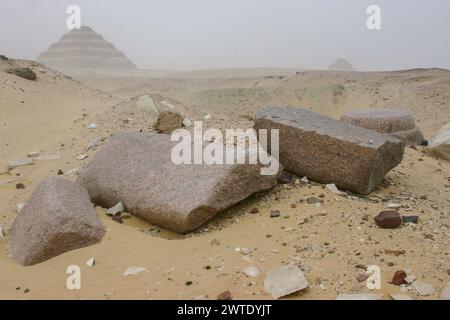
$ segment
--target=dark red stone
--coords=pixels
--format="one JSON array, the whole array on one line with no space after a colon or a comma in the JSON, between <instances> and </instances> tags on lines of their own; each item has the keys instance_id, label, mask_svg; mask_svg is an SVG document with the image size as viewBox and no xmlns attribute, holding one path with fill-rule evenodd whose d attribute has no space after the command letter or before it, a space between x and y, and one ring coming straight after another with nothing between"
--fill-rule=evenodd
<instances>
[{"instance_id":1,"label":"dark red stone","mask_svg":"<svg viewBox=\"0 0 450 320\"><path fill-rule=\"evenodd\" d=\"M396 271L391 282L392 284L397 285L405 284L406 283L405 279L407 276L406 272L402 270L398 270L400 271Z\"/></svg>"},{"instance_id":2,"label":"dark red stone","mask_svg":"<svg viewBox=\"0 0 450 320\"><path fill-rule=\"evenodd\" d=\"M402 223L402 219L400 215L397 211L383 211L378 214L374 219L375 223L381 228L393 229L399 227Z\"/></svg>"}]
</instances>

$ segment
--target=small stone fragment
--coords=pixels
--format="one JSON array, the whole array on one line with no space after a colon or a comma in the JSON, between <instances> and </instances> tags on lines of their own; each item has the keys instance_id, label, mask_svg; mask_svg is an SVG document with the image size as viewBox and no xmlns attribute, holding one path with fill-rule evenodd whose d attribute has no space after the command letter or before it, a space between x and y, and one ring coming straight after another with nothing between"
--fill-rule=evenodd
<instances>
[{"instance_id":1,"label":"small stone fragment","mask_svg":"<svg viewBox=\"0 0 450 320\"><path fill-rule=\"evenodd\" d=\"M406 251L404 250L392 250L386 249L385 252L385 254L397 256L399 256L406 253Z\"/></svg>"},{"instance_id":2,"label":"small stone fragment","mask_svg":"<svg viewBox=\"0 0 450 320\"><path fill-rule=\"evenodd\" d=\"M393 203L388 203L387 206L387 208L392 209L399 209L403 206L401 204Z\"/></svg>"},{"instance_id":3,"label":"small stone fragment","mask_svg":"<svg viewBox=\"0 0 450 320\"><path fill-rule=\"evenodd\" d=\"M416 280L416 276L412 275L408 275L405 279L405 281L407 284L411 284Z\"/></svg>"},{"instance_id":4,"label":"small stone fragment","mask_svg":"<svg viewBox=\"0 0 450 320\"><path fill-rule=\"evenodd\" d=\"M304 177L300 180L301 182L306 184L310 182L309 181L308 177L304 176L306 177Z\"/></svg>"},{"instance_id":5,"label":"small stone fragment","mask_svg":"<svg viewBox=\"0 0 450 320\"><path fill-rule=\"evenodd\" d=\"M27 157L32 158L38 157L40 154L40 152L38 151L34 151L29 153L28 152Z\"/></svg>"},{"instance_id":6,"label":"small stone fragment","mask_svg":"<svg viewBox=\"0 0 450 320\"><path fill-rule=\"evenodd\" d=\"M299 267L295 266L283 266L281 268L267 272L264 282L265 290L272 294L273 297L277 299L301 290L306 289L309 285L302 271Z\"/></svg>"},{"instance_id":7,"label":"small stone fragment","mask_svg":"<svg viewBox=\"0 0 450 320\"><path fill-rule=\"evenodd\" d=\"M248 255L252 253L252 249L251 248L239 247L238 247L234 250L237 252L241 253L243 255Z\"/></svg>"},{"instance_id":8,"label":"small stone fragment","mask_svg":"<svg viewBox=\"0 0 450 320\"><path fill-rule=\"evenodd\" d=\"M19 213L22 209L24 207L25 203L17 203L16 206L16 212Z\"/></svg>"},{"instance_id":9,"label":"small stone fragment","mask_svg":"<svg viewBox=\"0 0 450 320\"><path fill-rule=\"evenodd\" d=\"M337 188L335 184L328 184L327 183L326 188L333 193L340 195L346 194L345 193L341 191Z\"/></svg>"},{"instance_id":10,"label":"small stone fragment","mask_svg":"<svg viewBox=\"0 0 450 320\"><path fill-rule=\"evenodd\" d=\"M115 207L109 208L106 212L106 214L110 216L115 216L124 212L124 207L121 201L114 206Z\"/></svg>"},{"instance_id":11,"label":"small stone fragment","mask_svg":"<svg viewBox=\"0 0 450 320\"><path fill-rule=\"evenodd\" d=\"M136 275L147 270L146 269L145 267L130 267L125 271L124 276Z\"/></svg>"},{"instance_id":12,"label":"small stone fragment","mask_svg":"<svg viewBox=\"0 0 450 320\"><path fill-rule=\"evenodd\" d=\"M97 128L97 124L93 123L91 123L88 127L88 129L96 129Z\"/></svg>"},{"instance_id":13,"label":"small stone fragment","mask_svg":"<svg viewBox=\"0 0 450 320\"><path fill-rule=\"evenodd\" d=\"M359 282L363 282L366 281L369 277L370 275L366 273L361 273L363 274L359 274L357 278L358 283Z\"/></svg>"},{"instance_id":14,"label":"small stone fragment","mask_svg":"<svg viewBox=\"0 0 450 320\"><path fill-rule=\"evenodd\" d=\"M450 283L448 283L446 288L441 292L440 296L440 300L450 300Z\"/></svg>"},{"instance_id":15,"label":"small stone fragment","mask_svg":"<svg viewBox=\"0 0 450 320\"><path fill-rule=\"evenodd\" d=\"M221 293L217 296L217 300L225 301L230 300L232 300L231 292L229 291L225 291Z\"/></svg>"},{"instance_id":16,"label":"small stone fragment","mask_svg":"<svg viewBox=\"0 0 450 320\"><path fill-rule=\"evenodd\" d=\"M391 282L393 284L398 286L406 283L405 278L406 280L407 275L405 271L401 270L397 271L396 271Z\"/></svg>"},{"instance_id":17,"label":"small stone fragment","mask_svg":"<svg viewBox=\"0 0 450 320\"><path fill-rule=\"evenodd\" d=\"M251 209L250 212L251 214L255 214L259 213L259 209L255 207L256 208Z\"/></svg>"},{"instance_id":18,"label":"small stone fragment","mask_svg":"<svg viewBox=\"0 0 450 320\"><path fill-rule=\"evenodd\" d=\"M76 159L81 161L82 160L86 159L87 157L88 159L88 155L86 154L81 154L77 156Z\"/></svg>"},{"instance_id":19,"label":"small stone fragment","mask_svg":"<svg viewBox=\"0 0 450 320\"><path fill-rule=\"evenodd\" d=\"M98 138L97 138L93 140L88 143L86 147L86 151L88 151L94 148L99 146L100 145L100 141L102 141Z\"/></svg>"},{"instance_id":20,"label":"small stone fragment","mask_svg":"<svg viewBox=\"0 0 450 320\"><path fill-rule=\"evenodd\" d=\"M37 77L35 72L31 69L27 67L23 68L15 68L7 69L6 72L28 80L35 81L36 81Z\"/></svg>"},{"instance_id":21,"label":"small stone fragment","mask_svg":"<svg viewBox=\"0 0 450 320\"><path fill-rule=\"evenodd\" d=\"M401 293L397 293L399 294L390 294L391 299L394 300L412 300L414 299L409 296Z\"/></svg>"},{"instance_id":22,"label":"small stone fragment","mask_svg":"<svg viewBox=\"0 0 450 320\"><path fill-rule=\"evenodd\" d=\"M16 188L17 190L26 189L25 185L22 183L18 183L17 185L16 183Z\"/></svg>"},{"instance_id":23,"label":"small stone fragment","mask_svg":"<svg viewBox=\"0 0 450 320\"><path fill-rule=\"evenodd\" d=\"M244 268L243 272L246 276L251 277L258 277L259 273L260 275L260 270L256 267L249 267L245 269Z\"/></svg>"},{"instance_id":24,"label":"small stone fragment","mask_svg":"<svg viewBox=\"0 0 450 320\"><path fill-rule=\"evenodd\" d=\"M90 267L93 267L94 266L96 261L95 262L95 258L91 257L93 258L89 258L91 259L87 260L86 265Z\"/></svg>"},{"instance_id":25,"label":"small stone fragment","mask_svg":"<svg viewBox=\"0 0 450 320\"><path fill-rule=\"evenodd\" d=\"M0 239L4 238L5 235L4 230L2 225L0 225Z\"/></svg>"},{"instance_id":26,"label":"small stone fragment","mask_svg":"<svg viewBox=\"0 0 450 320\"><path fill-rule=\"evenodd\" d=\"M272 210L270 214L270 217L273 218L280 217L281 214L279 210Z\"/></svg>"},{"instance_id":27,"label":"small stone fragment","mask_svg":"<svg viewBox=\"0 0 450 320\"><path fill-rule=\"evenodd\" d=\"M27 159L19 159L10 161L8 165L8 169L11 170L15 169L15 168L28 165L32 165L33 163L33 159L29 158L25 158Z\"/></svg>"},{"instance_id":28,"label":"small stone fragment","mask_svg":"<svg viewBox=\"0 0 450 320\"><path fill-rule=\"evenodd\" d=\"M156 132L164 134L170 134L177 129L181 128L183 125L183 117L179 114L175 112L171 111L163 111L158 114L158 116L157 120L153 127Z\"/></svg>"},{"instance_id":29,"label":"small stone fragment","mask_svg":"<svg viewBox=\"0 0 450 320\"><path fill-rule=\"evenodd\" d=\"M440 129L433 139L431 141L429 145L432 155L445 160L450 161L450 123L448 123Z\"/></svg>"},{"instance_id":30,"label":"small stone fragment","mask_svg":"<svg viewBox=\"0 0 450 320\"><path fill-rule=\"evenodd\" d=\"M402 219L399 213L395 211L384 211L377 214L379 215L374 218L375 224L381 228L391 229L396 228L400 226L402 222Z\"/></svg>"},{"instance_id":31,"label":"small stone fragment","mask_svg":"<svg viewBox=\"0 0 450 320\"><path fill-rule=\"evenodd\" d=\"M412 223L417 224L418 222L419 217L417 216L402 216L402 219L404 223Z\"/></svg>"},{"instance_id":32,"label":"small stone fragment","mask_svg":"<svg viewBox=\"0 0 450 320\"><path fill-rule=\"evenodd\" d=\"M183 126L187 128L192 126L192 121L190 119L186 118L183 120Z\"/></svg>"},{"instance_id":33,"label":"small stone fragment","mask_svg":"<svg viewBox=\"0 0 450 320\"><path fill-rule=\"evenodd\" d=\"M285 170L283 170L281 174L277 177L277 180L279 184L288 184L292 183L293 178L292 174Z\"/></svg>"},{"instance_id":34,"label":"small stone fragment","mask_svg":"<svg viewBox=\"0 0 450 320\"><path fill-rule=\"evenodd\" d=\"M429 284L425 283L421 281L415 281L413 284L413 286L419 295L423 296L427 296L435 294L435 290L433 286Z\"/></svg>"},{"instance_id":35,"label":"small stone fragment","mask_svg":"<svg viewBox=\"0 0 450 320\"><path fill-rule=\"evenodd\" d=\"M309 204L315 204L320 203L323 201L315 197L310 197L305 201Z\"/></svg>"}]
</instances>

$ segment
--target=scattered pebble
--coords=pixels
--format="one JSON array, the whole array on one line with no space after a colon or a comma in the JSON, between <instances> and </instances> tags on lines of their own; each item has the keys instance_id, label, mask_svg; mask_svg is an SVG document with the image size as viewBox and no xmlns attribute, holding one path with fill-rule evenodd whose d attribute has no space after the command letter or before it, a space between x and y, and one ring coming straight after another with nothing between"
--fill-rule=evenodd
<instances>
[{"instance_id":1,"label":"scattered pebble","mask_svg":"<svg viewBox=\"0 0 450 320\"><path fill-rule=\"evenodd\" d=\"M38 151L34 151L29 153L28 152L27 157L32 158L38 157L40 154L40 152Z\"/></svg>"},{"instance_id":2,"label":"scattered pebble","mask_svg":"<svg viewBox=\"0 0 450 320\"><path fill-rule=\"evenodd\" d=\"M124 207L122 202L118 202L114 207L110 208L106 211L106 214L110 216L115 216L124 212Z\"/></svg>"},{"instance_id":3,"label":"scattered pebble","mask_svg":"<svg viewBox=\"0 0 450 320\"><path fill-rule=\"evenodd\" d=\"M366 273L361 273L363 274L359 274L357 278L358 283L359 282L363 282L366 281L369 277L370 275Z\"/></svg>"},{"instance_id":4,"label":"scattered pebble","mask_svg":"<svg viewBox=\"0 0 450 320\"><path fill-rule=\"evenodd\" d=\"M26 189L25 185L23 183L20 183L16 184L16 189L18 190L22 189Z\"/></svg>"},{"instance_id":5,"label":"scattered pebble","mask_svg":"<svg viewBox=\"0 0 450 320\"><path fill-rule=\"evenodd\" d=\"M335 184L328 184L327 183L326 188L333 193L340 195L346 194L345 193L339 190Z\"/></svg>"},{"instance_id":6,"label":"scattered pebble","mask_svg":"<svg viewBox=\"0 0 450 320\"><path fill-rule=\"evenodd\" d=\"M405 294L400 293L396 294L390 294L391 299L394 300L412 300L414 299L409 296Z\"/></svg>"},{"instance_id":7,"label":"scattered pebble","mask_svg":"<svg viewBox=\"0 0 450 320\"><path fill-rule=\"evenodd\" d=\"M113 217L112 215L112 220L120 224L123 224L123 219L119 216L121 215L114 215Z\"/></svg>"},{"instance_id":8,"label":"scattered pebble","mask_svg":"<svg viewBox=\"0 0 450 320\"><path fill-rule=\"evenodd\" d=\"M3 226L1 224L0 226L0 239L4 238L5 235Z\"/></svg>"},{"instance_id":9,"label":"scattered pebble","mask_svg":"<svg viewBox=\"0 0 450 320\"><path fill-rule=\"evenodd\" d=\"M93 140L88 143L85 149L87 150L85 151L88 151L94 148L99 146L100 145L100 141L102 141L98 138L97 138Z\"/></svg>"},{"instance_id":10,"label":"scattered pebble","mask_svg":"<svg viewBox=\"0 0 450 320\"><path fill-rule=\"evenodd\" d=\"M292 174L285 170L283 170L281 174L277 178L278 183L281 184L288 184L292 183L293 179L293 178Z\"/></svg>"},{"instance_id":11,"label":"scattered pebble","mask_svg":"<svg viewBox=\"0 0 450 320\"><path fill-rule=\"evenodd\" d=\"M77 156L76 159L81 161L82 160L86 159L87 157L88 159L88 155L86 154L81 154Z\"/></svg>"},{"instance_id":12,"label":"scattered pebble","mask_svg":"<svg viewBox=\"0 0 450 320\"><path fill-rule=\"evenodd\" d=\"M255 207L256 208L251 209L250 212L251 214L255 214L259 213L259 209Z\"/></svg>"},{"instance_id":13,"label":"scattered pebble","mask_svg":"<svg viewBox=\"0 0 450 320\"><path fill-rule=\"evenodd\" d=\"M249 267L245 269L244 268L243 272L246 276L251 277L258 277L260 273L260 270L256 267Z\"/></svg>"},{"instance_id":14,"label":"scattered pebble","mask_svg":"<svg viewBox=\"0 0 450 320\"><path fill-rule=\"evenodd\" d=\"M264 286L266 291L272 294L273 297L277 299L285 296L305 289L309 286L308 282L305 277L302 270L296 266L283 266L281 268L267 272L264 282Z\"/></svg>"},{"instance_id":15,"label":"scattered pebble","mask_svg":"<svg viewBox=\"0 0 450 320\"><path fill-rule=\"evenodd\" d=\"M191 127L193 123L192 122L190 119L186 118L184 119L183 120L183 126L187 128Z\"/></svg>"},{"instance_id":16,"label":"scattered pebble","mask_svg":"<svg viewBox=\"0 0 450 320\"><path fill-rule=\"evenodd\" d=\"M408 275L405 279L405 281L407 284L411 284L416 280L416 276L412 275Z\"/></svg>"},{"instance_id":17,"label":"scattered pebble","mask_svg":"<svg viewBox=\"0 0 450 320\"><path fill-rule=\"evenodd\" d=\"M16 206L16 212L19 213L22 209L24 207L25 203L17 203Z\"/></svg>"},{"instance_id":18,"label":"scattered pebble","mask_svg":"<svg viewBox=\"0 0 450 320\"><path fill-rule=\"evenodd\" d=\"M280 217L281 214L279 210L272 210L270 214L270 217L273 218Z\"/></svg>"},{"instance_id":19,"label":"scattered pebble","mask_svg":"<svg viewBox=\"0 0 450 320\"><path fill-rule=\"evenodd\" d=\"M25 158L27 159L20 159L9 161L8 165L8 169L11 170L12 170L18 167L30 165L34 164L33 159L29 158Z\"/></svg>"},{"instance_id":20,"label":"scattered pebble","mask_svg":"<svg viewBox=\"0 0 450 320\"><path fill-rule=\"evenodd\" d=\"M402 219L400 215L397 211L382 211L374 218L375 224L381 228L390 229L397 228L401 225L402 221Z\"/></svg>"},{"instance_id":21,"label":"scattered pebble","mask_svg":"<svg viewBox=\"0 0 450 320\"><path fill-rule=\"evenodd\" d=\"M225 301L230 300L232 300L231 292L229 291L225 291L221 293L217 296L217 300Z\"/></svg>"},{"instance_id":22,"label":"scattered pebble","mask_svg":"<svg viewBox=\"0 0 450 320\"><path fill-rule=\"evenodd\" d=\"M404 223L412 223L417 224L418 222L419 217L417 216L402 216L402 219Z\"/></svg>"},{"instance_id":23,"label":"scattered pebble","mask_svg":"<svg viewBox=\"0 0 450 320\"><path fill-rule=\"evenodd\" d=\"M450 300L450 283L448 283L446 288L441 292L440 296L440 300Z\"/></svg>"},{"instance_id":24,"label":"scattered pebble","mask_svg":"<svg viewBox=\"0 0 450 320\"><path fill-rule=\"evenodd\" d=\"M91 123L88 127L88 129L96 129L97 128L97 124L93 123Z\"/></svg>"},{"instance_id":25,"label":"scattered pebble","mask_svg":"<svg viewBox=\"0 0 450 320\"><path fill-rule=\"evenodd\" d=\"M96 261L95 262L95 258L91 257L93 258L89 258L91 259L87 260L86 265L90 267L93 267L94 266Z\"/></svg>"},{"instance_id":26,"label":"scattered pebble","mask_svg":"<svg viewBox=\"0 0 450 320\"><path fill-rule=\"evenodd\" d=\"M406 280L407 275L405 271L403 270L399 270L397 271L396 271L391 282L393 284L399 286L406 283L405 278Z\"/></svg>"},{"instance_id":27,"label":"scattered pebble","mask_svg":"<svg viewBox=\"0 0 450 320\"><path fill-rule=\"evenodd\" d=\"M136 275L147 270L146 269L145 267L130 267L125 271L124 276Z\"/></svg>"},{"instance_id":28,"label":"scattered pebble","mask_svg":"<svg viewBox=\"0 0 450 320\"><path fill-rule=\"evenodd\" d=\"M248 255L252 253L252 249L250 248L241 247L237 247L235 250L235 252L238 252L242 254L243 255Z\"/></svg>"},{"instance_id":29,"label":"scattered pebble","mask_svg":"<svg viewBox=\"0 0 450 320\"><path fill-rule=\"evenodd\" d=\"M435 290L433 286L429 284L425 283L421 281L415 281L413 284L413 286L419 295L424 296L429 296L435 294Z\"/></svg>"},{"instance_id":30,"label":"scattered pebble","mask_svg":"<svg viewBox=\"0 0 450 320\"><path fill-rule=\"evenodd\" d=\"M393 203L392 202L387 204L387 208L392 209L398 209L402 208L402 205L401 204Z\"/></svg>"},{"instance_id":31,"label":"scattered pebble","mask_svg":"<svg viewBox=\"0 0 450 320\"><path fill-rule=\"evenodd\" d=\"M307 184L308 182L309 184L309 180L308 177L304 176L306 177L303 177L300 181Z\"/></svg>"},{"instance_id":32,"label":"scattered pebble","mask_svg":"<svg viewBox=\"0 0 450 320\"><path fill-rule=\"evenodd\" d=\"M385 254L390 255L399 256L404 254L407 252L404 250L391 250L387 249L383 252L385 252Z\"/></svg>"},{"instance_id":33,"label":"scattered pebble","mask_svg":"<svg viewBox=\"0 0 450 320\"><path fill-rule=\"evenodd\" d=\"M319 203L319 204L323 201L315 197L310 197L308 198L307 198L306 202L309 204L315 204Z\"/></svg>"}]
</instances>

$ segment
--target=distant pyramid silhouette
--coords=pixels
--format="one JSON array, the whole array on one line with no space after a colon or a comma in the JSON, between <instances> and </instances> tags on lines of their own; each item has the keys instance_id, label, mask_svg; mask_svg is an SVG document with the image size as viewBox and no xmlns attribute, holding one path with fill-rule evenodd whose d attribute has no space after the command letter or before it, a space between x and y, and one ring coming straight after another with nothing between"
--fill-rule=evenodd
<instances>
[{"instance_id":1,"label":"distant pyramid silhouette","mask_svg":"<svg viewBox=\"0 0 450 320\"><path fill-rule=\"evenodd\" d=\"M339 71L355 71L354 67L346 60L344 59L339 59L330 65L328 69L330 70Z\"/></svg>"},{"instance_id":2,"label":"distant pyramid silhouette","mask_svg":"<svg viewBox=\"0 0 450 320\"><path fill-rule=\"evenodd\" d=\"M75 72L79 71L83 72L106 71L121 71L123 72L135 70L136 66L121 52L115 48L113 44L103 39L103 37L88 26L84 26L79 29L74 29L68 33L62 36L59 42L52 44L47 51L42 53L38 58L37 61L57 70L68 72Z\"/></svg>"}]
</instances>

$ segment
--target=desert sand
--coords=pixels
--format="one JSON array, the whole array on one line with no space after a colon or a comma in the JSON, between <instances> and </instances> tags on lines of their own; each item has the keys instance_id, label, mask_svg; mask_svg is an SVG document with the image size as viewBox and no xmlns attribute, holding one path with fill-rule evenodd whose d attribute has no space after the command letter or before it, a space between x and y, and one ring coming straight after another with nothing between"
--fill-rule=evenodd
<instances>
[{"instance_id":1,"label":"desert sand","mask_svg":"<svg viewBox=\"0 0 450 320\"><path fill-rule=\"evenodd\" d=\"M421 297L412 288L405 293L415 299L436 299L450 280L450 163L429 156L425 147L408 147L402 164L390 172L377 190L368 196L336 195L317 183L296 182L279 186L266 194L255 196L233 207L192 233L181 235L151 225L131 215L120 225L105 214L106 208L96 208L107 232L100 244L69 252L34 266L22 267L8 256L8 231L16 215L16 204L25 202L42 178L61 174L68 179L76 180L76 169L84 166L97 149L85 150L88 143L97 138L107 139L114 133L124 131L152 131L151 120L135 103L141 95L150 95L155 103L169 105L195 120L211 113L212 119L204 122L206 127L251 127L253 114L261 107L272 105L303 107L338 119L345 112L358 109L394 107L412 112L426 137L430 139L443 124L450 122L450 70L424 69L387 72L350 72L273 69L209 70L186 72L138 72L128 76L94 75L72 78L33 62L15 60L11 62L0 61L0 223L6 231L5 239L0 239L0 299L174 299L215 298L228 289L234 299L272 299L263 287L264 273L291 262L300 265L311 287L287 299L334 299L339 293L369 293L366 283L357 281L362 266L378 265L382 272L382 287L377 292L389 300L389 294L399 293L401 288L389 283L396 270L402 270L435 287L436 294ZM374 225L373 217L385 209L389 200L403 205L401 215L419 215L419 224L405 225L395 230L381 229ZM43 156L60 156L8 171L8 161L23 158L36 150ZM38 76L37 81L29 81L3 71L9 64L31 67ZM82 270L81 290L68 290L66 268L77 264ZM248 278L242 271L251 265L262 270L257 278ZM123 276L126 269L133 266L145 267L146 271L133 276ZM324 201L319 207L303 201L312 195ZM234 250L239 247L251 248L252 252L246 256ZM280 210L281 217L270 218L270 210ZM92 268L85 264L93 256L97 263ZM76 160L79 154L90 155L86 160ZM26 189L15 188L21 182ZM251 213L253 208L258 208L258 214Z\"/></svg>"}]
</instances>

